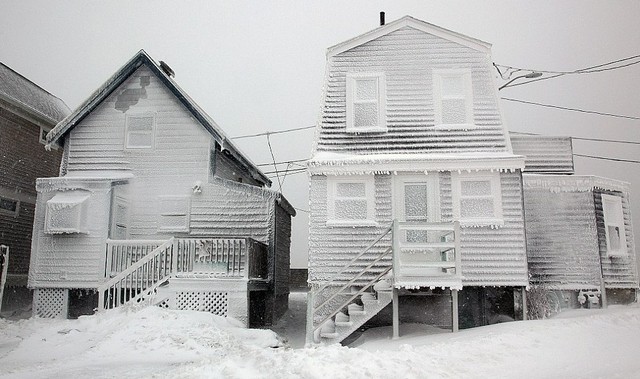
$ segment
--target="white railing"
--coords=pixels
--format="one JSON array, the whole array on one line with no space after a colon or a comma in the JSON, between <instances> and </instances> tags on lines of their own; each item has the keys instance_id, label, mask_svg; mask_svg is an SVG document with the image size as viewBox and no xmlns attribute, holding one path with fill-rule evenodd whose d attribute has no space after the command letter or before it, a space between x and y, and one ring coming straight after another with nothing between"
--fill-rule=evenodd
<instances>
[{"instance_id":1,"label":"white railing","mask_svg":"<svg viewBox=\"0 0 640 379\"><path fill-rule=\"evenodd\" d=\"M168 278L173 270L174 260L172 260L174 247L174 237L160 246L115 276L105 283L98 287L98 310L115 308L131 301L135 301L149 294Z\"/></svg>"},{"instance_id":2,"label":"white railing","mask_svg":"<svg viewBox=\"0 0 640 379\"><path fill-rule=\"evenodd\" d=\"M110 278L125 270L129 267L154 250L159 246L166 242L166 240L114 240L108 239L107 245L106 277Z\"/></svg>"},{"instance_id":3,"label":"white railing","mask_svg":"<svg viewBox=\"0 0 640 379\"><path fill-rule=\"evenodd\" d=\"M0 245L0 310L1 310L3 298L3 294L8 270L9 258L9 247L5 245Z\"/></svg>"}]
</instances>

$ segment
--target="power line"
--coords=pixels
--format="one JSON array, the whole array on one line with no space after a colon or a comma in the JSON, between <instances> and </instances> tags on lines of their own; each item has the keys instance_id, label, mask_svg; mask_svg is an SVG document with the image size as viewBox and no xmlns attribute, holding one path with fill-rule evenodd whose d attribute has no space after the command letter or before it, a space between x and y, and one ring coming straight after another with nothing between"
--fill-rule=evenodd
<instances>
[{"instance_id":1,"label":"power line","mask_svg":"<svg viewBox=\"0 0 640 379\"><path fill-rule=\"evenodd\" d=\"M269 131L261 133L253 134L249 135L245 135L233 137L231 139L237 140L238 139L255 137L272 135L286 133L303 130L314 128L316 127L315 125L311 126L295 128L283 130L275 131Z\"/></svg>"},{"instance_id":2,"label":"power line","mask_svg":"<svg viewBox=\"0 0 640 379\"><path fill-rule=\"evenodd\" d=\"M558 74L562 75L575 74L580 74L600 72L612 70L626 67L640 63L640 61L625 64L613 67L609 67L600 69L600 67L608 66L614 64L623 62L634 59L640 58L640 55L637 55L629 57L597 65L581 69L570 71L561 71L539 70L524 68L520 68L506 65L496 64L497 66L509 69L509 70L537 72L549 74Z\"/></svg>"},{"instance_id":3,"label":"power line","mask_svg":"<svg viewBox=\"0 0 640 379\"><path fill-rule=\"evenodd\" d=\"M294 208L295 210L307 213L310 213L310 211L308 210L295 207Z\"/></svg>"},{"instance_id":4,"label":"power line","mask_svg":"<svg viewBox=\"0 0 640 379\"><path fill-rule=\"evenodd\" d=\"M534 105L545 107L578 112L612 117L628 119L635 120L640 120L640 117L623 115L614 114L602 112L586 110L574 108L565 107L553 105L534 102L517 99L502 97L501 99L508 101L516 102L525 104Z\"/></svg>"},{"instance_id":5,"label":"power line","mask_svg":"<svg viewBox=\"0 0 640 379\"><path fill-rule=\"evenodd\" d=\"M590 141L603 142L618 143L627 144L640 145L640 142L632 141L615 140L607 139L588 138L584 137L580 137L568 136L570 138L574 140L581 140ZM524 132L510 131L511 134L528 135L540 136L543 134L536 133Z\"/></svg>"},{"instance_id":6,"label":"power line","mask_svg":"<svg viewBox=\"0 0 640 379\"><path fill-rule=\"evenodd\" d=\"M305 158L307 159L301 159L284 161L276 162L276 164L290 164L301 162L305 162L309 160L309 158ZM268 162L270 163L265 163L257 164L256 166L258 167L269 166L273 165L273 162Z\"/></svg>"},{"instance_id":7,"label":"power line","mask_svg":"<svg viewBox=\"0 0 640 379\"><path fill-rule=\"evenodd\" d=\"M573 153L572 155L575 156L589 158L605 160L620 162L633 163L640 163L640 161L636 160L631 160L615 158L605 157L600 156L586 155Z\"/></svg>"}]
</instances>

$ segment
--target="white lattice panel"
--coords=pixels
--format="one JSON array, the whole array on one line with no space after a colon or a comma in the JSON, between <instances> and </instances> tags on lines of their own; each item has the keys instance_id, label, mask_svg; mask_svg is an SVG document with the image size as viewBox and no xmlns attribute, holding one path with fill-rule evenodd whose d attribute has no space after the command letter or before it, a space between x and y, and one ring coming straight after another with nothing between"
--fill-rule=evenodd
<instances>
[{"instance_id":1,"label":"white lattice panel","mask_svg":"<svg viewBox=\"0 0 640 379\"><path fill-rule=\"evenodd\" d=\"M47 318L60 318L58 317L66 318L68 311L68 289L46 288L34 289L34 314L36 317Z\"/></svg>"},{"instance_id":2,"label":"white lattice panel","mask_svg":"<svg viewBox=\"0 0 640 379\"><path fill-rule=\"evenodd\" d=\"M176 308L182 310L189 310L206 311L221 316L227 316L228 310L228 292L196 291L182 291L177 293L176 300Z\"/></svg>"}]
</instances>

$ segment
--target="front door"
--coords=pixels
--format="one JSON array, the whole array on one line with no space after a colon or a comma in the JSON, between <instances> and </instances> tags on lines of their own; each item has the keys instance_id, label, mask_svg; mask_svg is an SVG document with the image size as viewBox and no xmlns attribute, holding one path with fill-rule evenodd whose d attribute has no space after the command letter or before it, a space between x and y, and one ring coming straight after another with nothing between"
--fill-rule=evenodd
<instances>
[{"instance_id":1,"label":"front door","mask_svg":"<svg viewBox=\"0 0 640 379\"><path fill-rule=\"evenodd\" d=\"M437 172L429 175L415 175L401 174L394 176L394 217L402 222L406 221L411 222L438 222L440 219L440 207L438 182L438 177Z\"/></svg>"}]
</instances>

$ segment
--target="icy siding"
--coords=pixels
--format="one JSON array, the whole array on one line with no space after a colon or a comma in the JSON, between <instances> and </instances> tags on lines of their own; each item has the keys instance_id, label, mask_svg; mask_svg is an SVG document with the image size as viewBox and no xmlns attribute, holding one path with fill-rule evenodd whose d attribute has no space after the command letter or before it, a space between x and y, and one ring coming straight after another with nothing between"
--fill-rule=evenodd
<instances>
[{"instance_id":1,"label":"icy siding","mask_svg":"<svg viewBox=\"0 0 640 379\"><path fill-rule=\"evenodd\" d=\"M501 173L501 179L504 226L494 229L489 227L463 228L461 237L463 285L527 286L527 271L523 217L521 201L521 184L519 171L512 173ZM310 234L309 275L310 281L314 282L326 280L370 244L392 221L392 175L375 175L375 219L378 227L349 227L327 226L327 180L325 176L315 175L311 177L310 192ZM452 221L451 173L442 171L439 175L440 189L440 209L442 221ZM367 254L369 260L373 259L391 244L388 237L380 247ZM371 279L384 268L379 266L371 269L364 275L362 280ZM367 263L361 263L361 268L366 267ZM388 266L389 262L382 265Z\"/></svg>"},{"instance_id":2,"label":"icy siding","mask_svg":"<svg viewBox=\"0 0 640 379\"><path fill-rule=\"evenodd\" d=\"M584 289L600 287L600 267L593 194L589 192L552 192L547 189L527 188L524 197L525 211L527 219L526 232L529 266L532 284L541 284L553 289Z\"/></svg>"},{"instance_id":3,"label":"icy siding","mask_svg":"<svg viewBox=\"0 0 640 379\"><path fill-rule=\"evenodd\" d=\"M568 174L574 174L574 169L572 151L572 143L570 137L533 136L512 134L510 136L512 147L514 154L525 156L525 167L524 172L537 173Z\"/></svg>"},{"instance_id":4,"label":"icy siding","mask_svg":"<svg viewBox=\"0 0 640 379\"><path fill-rule=\"evenodd\" d=\"M316 151L329 151L362 154L417 152L436 152L443 153L508 151L508 143L504 134L497 99L490 55L409 27L404 27L400 29L344 52L328 58L324 103L322 108L320 128L316 141ZM346 132L346 72L384 72L386 76L386 114L388 131L384 133L365 133L355 134ZM453 68L467 69L471 71L473 92L473 121L476 127L468 130L447 130L434 128L434 118L432 73L434 69L448 69Z\"/></svg>"}]
</instances>

